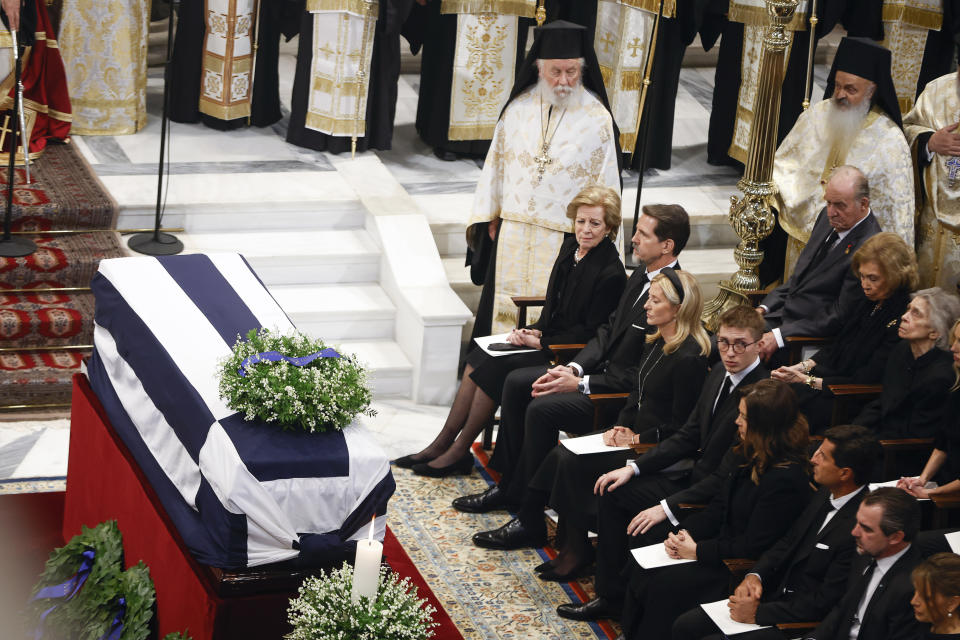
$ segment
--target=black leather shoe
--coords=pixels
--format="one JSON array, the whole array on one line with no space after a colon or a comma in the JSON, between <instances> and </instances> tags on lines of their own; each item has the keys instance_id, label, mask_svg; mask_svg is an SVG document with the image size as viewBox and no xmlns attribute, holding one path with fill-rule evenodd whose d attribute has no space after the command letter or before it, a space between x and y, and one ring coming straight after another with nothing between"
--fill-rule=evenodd
<instances>
[{"instance_id":1,"label":"black leather shoe","mask_svg":"<svg viewBox=\"0 0 960 640\"><path fill-rule=\"evenodd\" d=\"M489 549L508 550L529 547L539 548L545 545L547 540L546 531L534 532L525 527L518 518L514 518L498 529L476 533L472 538L473 542L476 546Z\"/></svg>"},{"instance_id":2,"label":"black leather shoe","mask_svg":"<svg viewBox=\"0 0 960 640\"><path fill-rule=\"evenodd\" d=\"M557 614L561 617L574 620L583 621L593 621L601 619L618 619L621 613L620 608L614 605L603 598L597 597L585 603L579 604L568 603L557 606Z\"/></svg>"},{"instance_id":3,"label":"black leather shoe","mask_svg":"<svg viewBox=\"0 0 960 640\"><path fill-rule=\"evenodd\" d=\"M534 568L533 571L538 574L549 570L553 570L553 565L552 560L547 560Z\"/></svg>"},{"instance_id":4,"label":"black leather shoe","mask_svg":"<svg viewBox=\"0 0 960 640\"><path fill-rule=\"evenodd\" d=\"M431 460L423 457L423 459L415 457L415 454L410 454L397 459L393 461L394 465L400 468L405 468L410 469L415 465L429 462Z\"/></svg>"},{"instance_id":5,"label":"black leather shoe","mask_svg":"<svg viewBox=\"0 0 960 640\"><path fill-rule=\"evenodd\" d=\"M451 464L444 467L432 467L426 462L415 464L411 467L412 472L417 475L438 478L454 475L469 475L474 467L474 459L472 453L467 452L463 457Z\"/></svg>"},{"instance_id":6,"label":"black leather shoe","mask_svg":"<svg viewBox=\"0 0 960 640\"><path fill-rule=\"evenodd\" d=\"M482 493L458 497L452 501L453 507L461 512L472 513L484 513L507 508L507 501L503 491L501 491L498 485L494 485Z\"/></svg>"},{"instance_id":7,"label":"black leather shoe","mask_svg":"<svg viewBox=\"0 0 960 640\"><path fill-rule=\"evenodd\" d=\"M561 574L550 568L538 573L537 577L541 580L562 583L572 582L582 577L592 574L591 568L593 564L589 562L578 566L569 572Z\"/></svg>"}]
</instances>

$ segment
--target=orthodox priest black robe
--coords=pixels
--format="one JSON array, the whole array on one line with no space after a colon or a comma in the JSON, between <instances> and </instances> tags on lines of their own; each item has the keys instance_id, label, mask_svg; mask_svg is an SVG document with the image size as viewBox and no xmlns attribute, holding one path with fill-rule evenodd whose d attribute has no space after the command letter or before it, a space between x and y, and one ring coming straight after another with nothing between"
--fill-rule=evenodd
<instances>
[{"instance_id":1,"label":"orthodox priest black robe","mask_svg":"<svg viewBox=\"0 0 960 640\"><path fill-rule=\"evenodd\" d=\"M228 120L221 120L200 112L201 80L205 26L204 15L204 0L181 0L176 33L171 58L169 94L170 106L169 113L171 121L187 123L202 122L210 127L225 130L246 126L249 120L245 117ZM271 125L281 119L278 68L280 36L285 35L289 39L296 35L305 0L261 0L259 7L259 15L256 27L257 50L255 59L249 124L262 127Z\"/></svg>"},{"instance_id":2,"label":"orthodox priest black robe","mask_svg":"<svg viewBox=\"0 0 960 640\"><path fill-rule=\"evenodd\" d=\"M378 149L391 150L401 60L400 40L401 30L414 4L414 0L380 0L370 65L366 113L365 135L357 138L357 150ZM334 136L306 127L309 93L312 82L311 72L313 49L313 16L304 10L301 20L297 62L291 104L291 112L287 141L298 146L335 153L350 151L352 139L348 136Z\"/></svg>"}]
</instances>

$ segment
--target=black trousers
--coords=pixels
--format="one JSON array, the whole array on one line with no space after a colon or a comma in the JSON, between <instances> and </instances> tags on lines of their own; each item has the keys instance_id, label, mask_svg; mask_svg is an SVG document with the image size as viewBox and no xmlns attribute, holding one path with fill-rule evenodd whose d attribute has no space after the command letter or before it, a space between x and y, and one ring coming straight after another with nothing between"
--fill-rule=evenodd
<instances>
[{"instance_id":1,"label":"black trousers","mask_svg":"<svg viewBox=\"0 0 960 640\"><path fill-rule=\"evenodd\" d=\"M713 622L700 606L696 606L677 618L673 625L671 640L723 640L724 636ZM737 640L784 640L789 637L775 627L768 628L736 635Z\"/></svg>"},{"instance_id":2,"label":"black trousers","mask_svg":"<svg viewBox=\"0 0 960 640\"><path fill-rule=\"evenodd\" d=\"M659 473L635 478L611 492L607 492L599 498L597 526L598 541L596 583L597 595L615 604L624 600L626 579L629 574L624 570L635 564L629 553L631 548L662 542L673 527L669 519L653 527L645 534L638 536L628 536L627 525L640 511L655 505L668 496L687 487L687 479L675 479Z\"/></svg>"},{"instance_id":3,"label":"black trousers","mask_svg":"<svg viewBox=\"0 0 960 640\"><path fill-rule=\"evenodd\" d=\"M557 444L560 430L575 434L584 434L592 429L594 412L593 405L588 396L578 392L551 394L534 398L530 396L533 382L547 370L545 366L516 369L508 375L504 385L501 407L501 418L496 445L489 466L502 474L499 485L511 502L520 503L526 489L542 461Z\"/></svg>"},{"instance_id":4,"label":"black trousers","mask_svg":"<svg viewBox=\"0 0 960 640\"><path fill-rule=\"evenodd\" d=\"M712 602L726 597L729 592L730 572L723 563L706 565L696 562L645 570L631 560L632 572L621 620L624 636L629 640L639 640L643 638L670 638L671 628L679 616L701 602Z\"/></svg>"}]
</instances>

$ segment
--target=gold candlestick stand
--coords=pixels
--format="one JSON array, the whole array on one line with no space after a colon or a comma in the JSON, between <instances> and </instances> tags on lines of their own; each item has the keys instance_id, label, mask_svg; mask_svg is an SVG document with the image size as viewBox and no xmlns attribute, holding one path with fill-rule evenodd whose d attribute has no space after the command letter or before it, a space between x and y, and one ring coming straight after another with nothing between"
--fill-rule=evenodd
<instances>
[{"instance_id":1,"label":"gold candlestick stand","mask_svg":"<svg viewBox=\"0 0 960 640\"><path fill-rule=\"evenodd\" d=\"M764 36L754 119L744 176L737 185L744 197L731 196L729 222L741 240L733 253L739 269L731 278L720 283L720 291L716 297L705 305L703 318L710 330L715 330L718 317L728 309L741 304L750 304L747 292L758 290L760 284L757 269L764 257L757 244L774 230L775 218L772 209L778 189L772 181L773 161L776 146L782 83L784 76L785 51L790 41L785 32L785 26L792 20L798 0L765 0L770 23Z\"/></svg>"}]
</instances>

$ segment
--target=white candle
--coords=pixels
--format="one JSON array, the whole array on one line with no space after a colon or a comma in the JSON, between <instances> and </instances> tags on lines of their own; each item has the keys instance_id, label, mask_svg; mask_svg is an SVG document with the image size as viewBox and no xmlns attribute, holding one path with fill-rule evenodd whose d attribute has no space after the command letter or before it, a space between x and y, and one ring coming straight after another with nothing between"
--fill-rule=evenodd
<instances>
[{"instance_id":1,"label":"white candle","mask_svg":"<svg viewBox=\"0 0 960 640\"><path fill-rule=\"evenodd\" d=\"M380 565L383 546L379 541L373 540L373 534L375 515L370 524L368 539L364 541L358 541L355 559L352 592L351 596L353 603L359 602L360 596L365 596L372 601L376 598L378 585Z\"/></svg>"}]
</instances>

